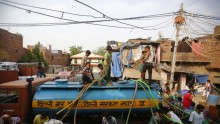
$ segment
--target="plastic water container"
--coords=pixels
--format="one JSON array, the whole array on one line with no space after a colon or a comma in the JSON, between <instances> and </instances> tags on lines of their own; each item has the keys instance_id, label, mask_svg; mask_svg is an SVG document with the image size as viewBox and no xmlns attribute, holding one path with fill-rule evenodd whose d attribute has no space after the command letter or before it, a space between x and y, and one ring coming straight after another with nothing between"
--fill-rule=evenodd
<instances>
[{"instance_id":1,"label":"plastic water container","mask_svg":"<svg viewBox=\"0 0 220 124\"><path fill-rule=\"evenodd\" d=\"M219 96L209 94L211 95L208 96L207 103L207 104L212 105L214 105L218 104L219 98Z\"/></svg>"}]
</instances>

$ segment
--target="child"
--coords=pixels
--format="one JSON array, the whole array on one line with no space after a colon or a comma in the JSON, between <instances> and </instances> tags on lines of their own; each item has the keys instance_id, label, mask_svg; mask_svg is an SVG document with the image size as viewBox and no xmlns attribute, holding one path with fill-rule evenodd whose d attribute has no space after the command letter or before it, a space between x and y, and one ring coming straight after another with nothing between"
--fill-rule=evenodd
<instances>
[{"instance_id":1,"label":"child","mask_svg":"<svg viewBox=\"0 0 220 124\"><path fill-rule=\"evenodd\" d=\"M100 70L101 77L98 83L99 83L99 86L101 86L103 81L104 81L105 73L105 71L102 64L100 63L97 65Z\"/></svg>"},{"instance_id":2,"label":"child","mask_svg":"<svg viewBox=\"0 0 220 124\"><path fill-rule=\"evenodd\" d=\"M174 111L179 117L182 116L182 112L184 109L182 102L182 97L179 96L177 99L179 100L173 104L175 105L175 106L179 108L180 109L174 109ZM181 112L181 110L182 110L182 111Z\"/></svg>"},{"instance_id":3,"label":"child","mask_svg":"<svg viewBox=\"0 0 220 124\"><path fill-rule=\"evenodd\" d=\"M92 82L92 79L90 78L93 78L92 72L90 66L90 62L86 62L85 67L83 69L82 75L83 73L82 80L85 87L87 84Z\"/></svg>"},{"instance_id":4,"label":"child","mask_svg":"<svg viewBox=\"0 0 220 124\"><path fill-rule=\"evenodd\" d=\"M191 113L190 116L189 121L193 124L202 124L203 122L204 121L205 121L203 113L204 109L204 106L200 104L199 103L196 107L196 110Z\"/></svg>"},{"instance_id":5,"label":"child","mask_svg":"<svg viewBox=\"0 0 220 124\"><path fill-rule=\"evenodd\" d=\"M82 58L81 65L82 70L86 65L87 60L91 53L89 50L86 50L86 53L85 56Z\"/></svg>"},{"instance_id":6,"label":"child","mask_svg":"<svg viewBox=\"0 0 220 124\"><path fill-rule=\"evenodd\" d=\"M100 70L100 73L102 77L105 73L103 66L100 62L97 66Z\"/></svg>"}]
</instances>

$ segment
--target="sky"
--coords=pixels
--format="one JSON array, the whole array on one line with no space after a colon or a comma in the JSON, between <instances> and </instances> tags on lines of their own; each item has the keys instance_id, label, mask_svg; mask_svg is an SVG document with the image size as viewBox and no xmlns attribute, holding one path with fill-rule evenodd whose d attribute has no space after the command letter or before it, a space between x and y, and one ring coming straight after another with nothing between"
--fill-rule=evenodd
<instances>
[{"instance_id":1,"label":"sky","mask_svg":"<svg viewBox=\"0 0 220 124\"><path fill-rule=\"evenodd\" d=\"M151 37L152 40L156 40L159 34L166 38L175 39L175 28L174 21L175 15L171 16L166 16L158 18L145 18L133 20L121 20L121 22L131 25L127 25L114 21L93 23L96 24L111 25L130 28L124 28L106 27L88 24L57 25L55 26L27 26L23 27L13 26L3 26L2 23L58 23L67 22L65 19L77 21L92 21L94 20L114 18L124 18L144 16L167 13L176 12L179 10L181 2L183 5L183 9L188 12L196 14L208 15L209 16L220 17L219 13L220 11L220 0L79 0L82 2L94 8L103 14L97 12L87 6L81 4L74 0L10 0L15 2L33 6L62 11L82 15L91 15L90 17L71 15L66 13L49 11L47 10L38 9L11 3L12 2L5 0L0 0L0 28L5 29L12 33L20 33L23 37L23 46L27 48L27 45L33 45L39 42L47 47L52 44L52 50L61 50L69 52L69 46L82 46L83 50L89 50L93 51L102 46L106 46L108 41L114 40L115 41L125 42L130 39ZM188 36L192 37L196 37L203 34L213 33L213 29L215 25L220 24L220 20L197 19L190 17L186 19L187 24L183 26L180 35L182 37ZM12 5L25 9L26 10L19 9L1 4L6 3ZM34 12L46 14L52 16L58 17L59 18L54 18L34 13ZM137 27L145 27L150 30L143 30L143 28L135 28Z\"/></svg>"}]
</instances>

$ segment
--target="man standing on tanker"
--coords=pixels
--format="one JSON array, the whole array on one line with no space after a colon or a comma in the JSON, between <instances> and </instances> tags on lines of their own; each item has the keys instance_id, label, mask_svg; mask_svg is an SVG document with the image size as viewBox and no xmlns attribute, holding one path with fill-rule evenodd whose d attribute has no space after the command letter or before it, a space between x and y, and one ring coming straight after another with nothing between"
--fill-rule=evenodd
<instances>
[{"instance_id":1,"label":"man standing on tanker","mask_svg":"<svg viewBox=\"0 0 220 124\"><path fill-rule=\"evenodd\" d=\"M145 53L146 51L144 58L145 59L142 59L143 64L144 64L143 68L141 72L141 78L144 82L145 80L145 75L147 69L148 71L148 81L151 86L152 75L152 71L153 67L154 56L151 52L150 50L150 46L145 46Z\"/></svg>"},{"instance_id":2,"label":"man standing on tanker","mask_svg":"<svg viewBox=\"0 0 220 124\"><path fill-rule=\"evenodd\" d=\"M105 78L107 80L107 84L110 84L111 86L110 81L110 75L111 67L111 63L112 59L111 61L112 56L111 55L112 51L112 47L111 46L107 46L106 48L106 52L104 56L104 61L103 65L105 73L102 77L103 80Z\"/></svg>"}]
</instances>

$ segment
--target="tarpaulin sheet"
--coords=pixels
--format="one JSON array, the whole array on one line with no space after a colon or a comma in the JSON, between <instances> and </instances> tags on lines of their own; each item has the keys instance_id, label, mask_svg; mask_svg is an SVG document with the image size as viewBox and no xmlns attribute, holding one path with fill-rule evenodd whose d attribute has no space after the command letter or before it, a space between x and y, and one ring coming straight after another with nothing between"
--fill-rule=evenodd
<instances>
[{"instance_id":1,"label":"tarpaulin sheet","mask_svg":"<svg viewBox=\"0 0 220 124\"><path fill-rule=\"evenodd\" d=\"M201 84L205 84L206 83L208 79L208 75L198 74L194 74L194 76L196 80L196 82L197 82Z\"/></svg>"}]
</instances>

